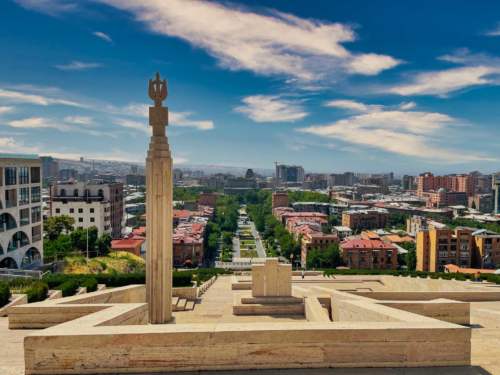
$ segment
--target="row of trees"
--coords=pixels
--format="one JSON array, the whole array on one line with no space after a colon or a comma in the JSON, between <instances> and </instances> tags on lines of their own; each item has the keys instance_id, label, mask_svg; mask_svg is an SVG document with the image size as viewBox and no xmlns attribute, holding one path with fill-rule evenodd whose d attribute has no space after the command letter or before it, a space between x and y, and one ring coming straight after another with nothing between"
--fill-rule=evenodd
<instances>
[{"instance_id":1,"label":"row of trees","mask_svg":"<svg viewBox=\"0 0 500 375\"><path fill-rule=\"evenodd\" d=\"M238 198L231 196L220 196L217 201L215 211L215 215L214 219L208 222L205 233L205 241L206 255L207 259L212 260L214 257L219 246L219 241L222 241L223 250L229 250L225 253L230 253L232 249L232 238L238 227L238 216L239 203Z\"/></svg>"},{"instance_id":2,"label":"row of trees","mask_svg":"<svg viewBox=\"0 0 500 375\"><path fill-rule=\"evenodd\" d=\"M44 262L48 263L54 261L60 260L67 256L74 255L86 255L88 251L90 257L100 256L104 256L108 254L111 246L111 236L105 233L98 237L98 231L96 227L91 227L87 229L78 228L74 229L74 220L72 217L64 216L49 217L44 224L45 228L44 249Z\"/></svg>"}]
</instances>

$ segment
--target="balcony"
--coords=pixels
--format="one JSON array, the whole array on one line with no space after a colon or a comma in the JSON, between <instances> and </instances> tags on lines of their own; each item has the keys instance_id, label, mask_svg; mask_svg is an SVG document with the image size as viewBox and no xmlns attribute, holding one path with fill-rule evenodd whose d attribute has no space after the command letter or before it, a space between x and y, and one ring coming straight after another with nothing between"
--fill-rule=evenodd
<instances>
[{"instance_id":1,"label":"balcony","mask_svg":"<svg viewBox=\"0 0 500 375\"><path fill-rule=\"evenodd\" d=\"M94 202L99 202L104 201L104 197L102 196L53 196L52 199L53 201L66 203L69 202L85 202L89 203Z\"/></svg>"}]
</instances>

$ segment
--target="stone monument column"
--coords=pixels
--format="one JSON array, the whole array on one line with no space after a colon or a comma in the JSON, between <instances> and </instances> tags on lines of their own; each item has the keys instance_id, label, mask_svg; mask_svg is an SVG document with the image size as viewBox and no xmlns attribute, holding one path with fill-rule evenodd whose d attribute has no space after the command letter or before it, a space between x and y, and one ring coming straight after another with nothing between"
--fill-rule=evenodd
<instances>
[{"instance_id":1,"label":"stone monument column","mask_svg":"<svg viewBox=\"0 0 500 375\"><path fill-rule=\"evenodd\" d=\"M147 243L146 266L146 295L148 306L150 324L163 324L169 322L172 318L172 272L173 256L172 241L173 223L172 218L173 206L172 160L167 138L165 132L165 128L168 123L168 108L161 106L167 95L167 84L165 80L161 80L158 72L155 80L149 80L149 96L154 102L154 106L149 108L149 123L153 129L146 161L146 210L147 216L146 229Z\"/></svg>"}]
</instances>

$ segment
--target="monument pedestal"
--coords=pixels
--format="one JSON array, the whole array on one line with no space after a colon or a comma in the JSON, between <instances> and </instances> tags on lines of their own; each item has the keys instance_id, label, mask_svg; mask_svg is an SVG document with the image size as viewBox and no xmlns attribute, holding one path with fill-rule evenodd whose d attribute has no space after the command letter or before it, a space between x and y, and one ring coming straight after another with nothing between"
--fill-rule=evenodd
<instances>
[{"instance_id":1,"label":"monument pedestal","mask_svg":"<svg viewBox=\"0 0 500 375\"><path fill-rule=\"evenodd\" d=\"M292 288L291 286L292 274L291 264L279 264L278 258L267 258L264 265L252 265L252 292L244 295L237 295L233 303L233 315L283 315L304 316L304 299L292 296Z\"/></svg>"}]
</instances>

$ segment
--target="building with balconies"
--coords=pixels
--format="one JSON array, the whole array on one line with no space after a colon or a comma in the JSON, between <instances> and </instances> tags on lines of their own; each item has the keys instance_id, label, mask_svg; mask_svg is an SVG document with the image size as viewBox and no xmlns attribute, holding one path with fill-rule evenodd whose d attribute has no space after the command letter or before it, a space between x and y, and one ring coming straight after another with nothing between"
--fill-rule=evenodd
<instances>
[{"instance_id":1,"label":"building with balconies","mask_svg":"<svg viewBox=\"0 0 500 375\"><path fill-rule=\"evenodd\" d=\"M43 264L43 243L42 239L43 229L42 215L41 186L42 179L41 170L41 161L37 155L0 154L0 268L14 268L33 269Z\"/></svg>"},{"instance_id":2,"label":"building with balconies","mask_svg":"<svg viewBox=\"0 0 500 375\"><path fill-rule=\"evenodd\" d=\"M66 215L75 219L75 228L88 228L95 226L98 230L99 235L106 233L110 234L114 238L121 238L124 207L123 200L123 185L120 183L103 183L99 181L87 182L78 182L70 181L52 185L50 189L49 216L59 216Z\"/></svg>"}]
</instances>

